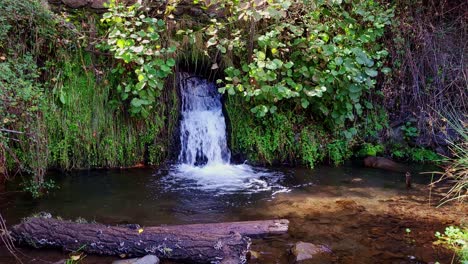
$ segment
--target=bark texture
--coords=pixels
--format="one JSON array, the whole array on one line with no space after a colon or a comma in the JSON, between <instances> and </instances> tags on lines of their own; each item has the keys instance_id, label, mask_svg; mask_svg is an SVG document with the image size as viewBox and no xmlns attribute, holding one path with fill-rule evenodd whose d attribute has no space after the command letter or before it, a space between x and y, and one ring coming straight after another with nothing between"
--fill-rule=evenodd
<instances>
[{"instance_id":1,"label":"bark texture","mask_svg":"<svg viewBox=\"0 0 468 264\"><path fill-rule=\"evenodd\" d=\"M67 251L81 250L85 253L107 255L143 256L153 254L163 259L168 259L193 263L221 263L226 264L245 263L246 255L250 245L250 239L236 232L230 232L228 223L221 232L212 232L214 229L209 225L221 225L215 224L199 225L193 225L184 231L183 226L159 227L134 228L118 226L107 226L102 224L86 223L78 223L50 218L27 218L23 223L11 227L11 233L18 244L32 246L38 248L60 248Z\"/></svg>"}]
</instances>

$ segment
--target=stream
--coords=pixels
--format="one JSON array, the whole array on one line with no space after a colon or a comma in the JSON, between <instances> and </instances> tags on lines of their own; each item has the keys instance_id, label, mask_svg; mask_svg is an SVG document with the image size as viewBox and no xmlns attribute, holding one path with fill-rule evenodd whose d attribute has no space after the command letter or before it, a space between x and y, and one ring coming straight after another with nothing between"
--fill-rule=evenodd
<instances>
[{"instance_id":1,"label":"stream","mask_svg":"<svg viewBox=\"0 0 468 264\"><path fill-rule=\"evenodd\" d=\"M252 249L260 253L260 258L249 263L290 263L288 250L297 240L328 246L333 253L316 263L428 263L432 262L449 263L453 253L433 245L435 231L441 231L450 224L455 224L466 215L466 208L456 208L452 205L434 208L439 197L435 192L430 198L428 187L430 176L414 174L413 179L413 189L406 191L404 178L401 174L373 169L363 168L359 162L340 167L321 166L313 170L300 168L262 168L260 174L273 176L262 176L258 178L268 185L248 191L241 188L228 191L224 188L202 188L191 178L175 178L170 170L156 172L150 169L100 170L74 172L66 175L58 173L50 176L55 178L60 188L52 191L49 196L39 200L33 200L26 195L10 192L1 196L0 210L9 225L17 223L23 218L38 212L49 212L53 215L72 220L82 218L108 224L118 224L137 223L143 226L287 218L291 221L289 234L253 240ZM49 263L68 257L65 253L53 250L21 249L26 263ZM111 263L114 257L87 256L82 263ZM16 263L3 247L0 251L0 263ZM19 187L11 182L7 189L12 191ZM412 230L407 234L406 229Z\"/></svg>"}]
</instances>

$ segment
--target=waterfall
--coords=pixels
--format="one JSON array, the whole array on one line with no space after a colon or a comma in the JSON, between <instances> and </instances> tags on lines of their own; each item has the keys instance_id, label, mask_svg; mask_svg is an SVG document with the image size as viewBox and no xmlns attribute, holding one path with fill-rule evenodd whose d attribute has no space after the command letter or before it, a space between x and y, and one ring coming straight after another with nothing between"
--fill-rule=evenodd
<instances>
[{"instance_id":1,"label":"waterfall","mask_svg":"<svg viewBox=\"0 0 468 264\"><path fill-rule=\"evenodd\" d=\"M273 172L263 168L253 167L246 164L230 165L230 158L231 154L227 144L225 119L223 115L221 97L214 84L202 78L184 73L179 73L177 77L181 96L181 106L180 137L181 147L178 159L178 163L171 167L163 182L168 190L181 189L196 189L206 191L215 192L215 195L240 192L245 193L253 193L269 191L274 194L280 192L290 191L279 183L283 178L283 173Z\"/></svg>"},{"instance_id":2,"label":"waterfall","mask_svg":"<svg viewBox=\"0 0 468 264\"><path fill-rule=\"evenodd\" d=\"M196 76L191 76L186 73L179 73L179 87L181 95L181 111L180 134L181 150L178 158L179 163L196 166L223 164L229 164L230 158L230 151L227 145L225 119L222 110L221 95L218 93L217 88L214 84L206 80Z\"/></svg>"}]
</instances>

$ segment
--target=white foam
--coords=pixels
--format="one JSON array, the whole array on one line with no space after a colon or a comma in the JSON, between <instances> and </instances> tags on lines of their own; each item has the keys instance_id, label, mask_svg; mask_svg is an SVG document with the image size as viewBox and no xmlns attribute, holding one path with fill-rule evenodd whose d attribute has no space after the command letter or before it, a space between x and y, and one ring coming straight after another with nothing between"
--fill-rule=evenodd
<instances>
[{"instance_id":1,"label":"white foam","mask_svg":"<svg viewBox=\"0 0 468 264\"><path fill-rule=\"evenodd\" d=\"M280 182L283 178L283 174L266 170L262 168L255 168L245 164L234 165L226 164L213 164L200 167L184 164L180 164L173 167L164 179L165 183L169 183L168 188L173 189L174 187L186 189L195 189L213 192L217 194L236 193L244 193L273 192L277 193L282 192L288 192L287 188L281 186Z\"/></svg>"}]
</instances>

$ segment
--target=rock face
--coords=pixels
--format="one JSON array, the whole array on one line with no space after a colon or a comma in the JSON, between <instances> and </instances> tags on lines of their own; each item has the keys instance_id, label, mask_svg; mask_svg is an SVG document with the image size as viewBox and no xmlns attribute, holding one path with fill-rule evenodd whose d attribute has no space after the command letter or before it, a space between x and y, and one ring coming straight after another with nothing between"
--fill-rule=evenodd
<instances>
[{"instance_id":1,"label":"rock face","mask_svg":"<svg viewBox=\"0 0 468 264\"><path fill-rule=\"evenodd\" d=\"M292 256L293 254L294 259L293 263L331 263L331 254L332 253L331 249L326 246L322 245L316 245L311 243L301 242L297 242L291 250Z\"/></svg>"},{"instance_id":2,"label":"rock face","mask_svg":"<svg viewBox=\"0 0 468 264\"><path fill-rule=\"evenodd\" d=\"M147 255L147 256L140 258L136 258L120 260L115 261L111 264L159 264L160 262L159 258L157 256L151 255Z\"/></svg>"},{"instance_id":3,"label":"rock face","mask_svg":"<svg viewBox=\"0 0 468 264\"><path fill-rule=\"evenodd\" d=\"M214 17L222 18L225 17L225 9L217 4L212 4L205 8L200 5L194 4L192 0L180 0L177 4L175 9L171 12L176 16L188 15L194 17L198 20L207 20ZM108 4L110 0L42 0L54 6L63 6L74 9L79 8L88 8L95 11L99 13L107 11L106 4ZM164 1L150 1L151 7L156 9L161 8L165 8ZM121 0L127 4L133 4L139 0Z\"/></svg>"}]
</instances>

